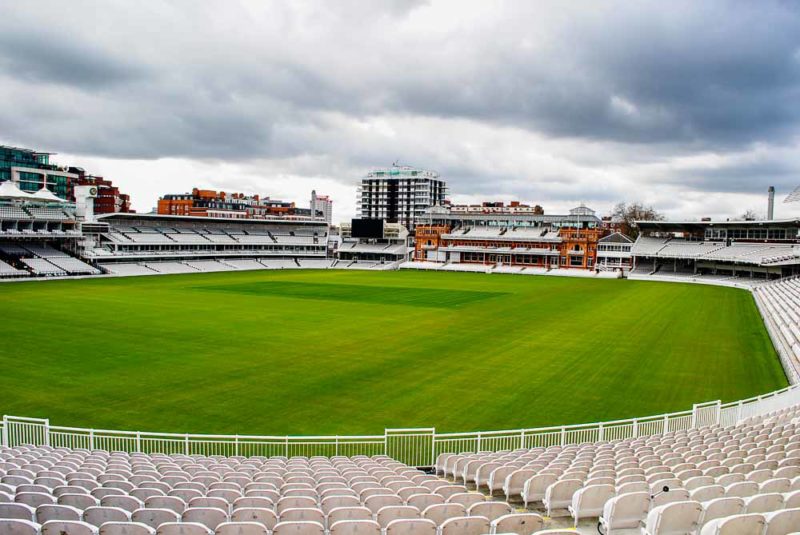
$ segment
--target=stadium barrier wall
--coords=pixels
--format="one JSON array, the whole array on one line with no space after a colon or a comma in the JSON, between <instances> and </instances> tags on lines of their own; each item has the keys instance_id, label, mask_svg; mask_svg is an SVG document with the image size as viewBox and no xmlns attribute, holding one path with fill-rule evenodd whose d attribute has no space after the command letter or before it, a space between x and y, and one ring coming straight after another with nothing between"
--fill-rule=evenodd
<instances>
[{"instance_id":1,"label":"stadium barrier wall","mask_svg":"<svg viewBox=\"0 0 800 535\"><path fill-rule=\"evenodd\" d=\"M695 404L691 410L633 419L584 424L512 430L459 433L437 433L435 428L386 429L383 435L343 436L265 436L181 434L77 428L51 425L48 419L4 416L2 422L2 445L10 447L22 445L48 446L58 448L173 454L236 456L322 456L387 455L412 466L431 467L439 454L523 449L590 442L619 440L715 425L732 426L744 420L800 404L800 386L795 386L747 399L723 404L719 401Z\"/></svg>"}]
</instances>

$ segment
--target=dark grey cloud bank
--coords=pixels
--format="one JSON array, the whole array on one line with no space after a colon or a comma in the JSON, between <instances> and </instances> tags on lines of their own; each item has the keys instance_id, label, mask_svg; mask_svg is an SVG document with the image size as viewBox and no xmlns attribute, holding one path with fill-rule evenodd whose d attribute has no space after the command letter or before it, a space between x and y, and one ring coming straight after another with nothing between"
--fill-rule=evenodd
<instances>
[{"instance_id":1,"label":"dark grey cloud bank","mask_svg":"<svg viewBox=\"0 0 800 535\"><path fill-rule=\"evenodd\" d=\"M439 169L451 181L453 190L486 195L528 195L548 199L610 200L630 195L633 187L671 187L697 191L751 193L764 191L767 181L788 189L800 174L797 149L800 118L800 4L791 2L552 2L454 3L405 1L379 2L203 2L31 1L0 4L0 135L3 141L77 154L132 159L175 157L236 162L286 162L286 169L302 168L310 175L346 170L350 181L365 168L400 159Z\"/></svg>"}]
</instances>

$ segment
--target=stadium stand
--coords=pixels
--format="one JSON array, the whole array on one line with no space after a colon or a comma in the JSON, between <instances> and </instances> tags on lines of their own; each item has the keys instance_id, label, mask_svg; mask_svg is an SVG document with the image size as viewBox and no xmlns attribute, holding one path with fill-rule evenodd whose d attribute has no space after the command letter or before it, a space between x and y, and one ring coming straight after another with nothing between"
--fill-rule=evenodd
<instances>
[{"instance_id":1,"label":"stadium stand","mask_svg":"<svg viewBox=\"0 0 800 535\"><path fill-rule=\"evenodd\" d=\"M110 273L116 275L127 276L150 275L154 275L160 273L142 264L134 263L115 262L104 266L104 268Z\"/></svg>"},{"instance_id":2,"label":"stadium stand","mask_svg":"<svg viewBox=\"0 0 800 535\"><path fill-rule=\"evenodd\" d=\"M6 278L9 277L18 277L27 276L30 274L24 270L18 269L0 260L0 277Z\"/></svg>"},{"instance_id":3,"label":"stadium stand","mask_svg":"<svg viewBox=\"0 0 800 535\"><path fill-rule=\"evenodd\" d=\"M170 453L130 452L15 444L0 447L0 533L43 535L50 533L116 533L193 533L228 535L249 522L261 533L283 533L288 525L292 533L337 533L520 534L569 533L568 527L588 535L599 521L605 533L641 533L653 535L680 533L790 534L800 523L800 389L786 390L751 416L731 419L724 426L717 408L705 413L695 412L682 429L651 434L643 421L639 436L594 440L578 434L574 443L559 442L528 448L438 454L431 474L383 455L288 457L193 455L175 453L170 441L150 443L153 448L165 447ZM18 430L4 429L3 440L9 443L20 437L37 442L68 439L62 428L47 431L45 436L31 431L30 421ZM746 414L741 403L732 405L733 416ZM701 426L710 414L718 417Z\"/></svg>"},{"instance_id":4,"label":"stadium stand","mask_svg":"<svg viewBox=\"0 0 800 535\"><path fill-rule=\"evenodd\" d=\"M554 269L543 267L526 267L517 265L495 264L461 263L445 263L422 261L408 261L400 264L398 269L407 269L462 272L529 275L540 275L587 278L620 278L622 274L618 271L605 271Z\"/></svg>"},{"instance_id":5,"label":"stadium stand","mask_svg":"<svg viewBox=\"0 0 800 535\"><path fill-rule=\"evenodd\" d=\"M67 272L56 266L45 259L41 258L21 258L19 259L34 275L51 276L63 276L67 275Z\"/></svg>"},{"instance_id":6,"label":"stadium stand","mask_svg":"<svg viewBox=\"0 0 800 535\"><path fill-rule=\"evenodd\" d=\"M190 528L199 523L203 534L234 532L246 522L262 530L281 534L283 527L298 523L332 533L403 533L420 525L458 534L455 524L476 524L487 534L492 521L510 525L521 517L502 507L503 516L486 509L491 518L477 514L483 510L463 503L484 504L484 496L385 457L283 458L228 458L176 455L154 455L28 447L0 449L3 468L4 503L0 504L0 533L20 533L27 528L46 535L48 526L59 525L72 535L72 526L84 528L93 534L113 526L134 530L141 526L145 533L166 532L165 526ZM541 527L541 516L528 514L523 518ZM369 531L351 531L355 522L369 526Z\"/></svg>"},{"instance_id":7,"label":"stadium stand","mask_svg":"<svg viewBox=\"0 0 800 535\"><path fill-rule=\"evenodd\" d=\"M800 277L793 277L788 279L762 284L753 289L753 295L787 374L792 383L800 382Z\"/></svg>"},{"instance_id":8,"label":"stadium stand","mask_svg":"<svg viewBox=\"0 0 800 535\"><path fill-rule=\"evenodd\" d=\"M155 263L170 262L185 263L184 267L166 266L165 270L171 273L271 268L253 261L264 260L276 268L300 267L295 260L308 259L326 260L328 253L328 225L323 221L314 220L302 221L278 219L272 220L231 220L206 217L174 216L151 214L116 214L100 217L94 228L86 231L87 238L93 245L85 251L87 257L100 263L110 273L118 273L111 264L116 262L129 263L134 262ZM185 271L187 265L192 271Z\"/></svg>"},{"instance_id":9,"label":"stadium stand","mask_svg":"<svg viewBox=\"0 0 800 535\"><path fill-rule=\"evenodd\" d=\"M225 260L225 263L237 269L242 270L254 270L267 269L265 265L254 259L229 259L231 258Z\"/></svg>"},{"instance_id":10,"label":"stadium stand","mask_svg":"<svg viewBox=\"0 0 800 535\"><path fill-rule=\"evenodd\" d=\"M713 284L738 285L748 284L747 279L760 280L776 279L800 274L800 245L797 240L800 235L800 220L772 220L768 221L709 221L695 222L639 221L637 225L642 233L631 248L635 268L631 273L631 278L652 277L658 280L690 281Z\"/></svg>"}]
</instances>

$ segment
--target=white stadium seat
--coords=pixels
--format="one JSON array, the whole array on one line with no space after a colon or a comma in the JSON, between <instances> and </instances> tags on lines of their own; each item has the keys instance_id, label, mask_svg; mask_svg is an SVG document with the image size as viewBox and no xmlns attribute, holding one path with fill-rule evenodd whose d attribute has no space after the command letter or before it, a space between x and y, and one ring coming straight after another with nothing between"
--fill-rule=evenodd
<instances>
[{"instance_id":1,"label":"white stadium seat","mask_svg":"<svg viewBox=\"0 0 800 535\"><path fill-rule=\"evenodd\" d=\"M646 517L650 507L650 495L645 492L639 492L620 495L612 498L605 502L600 520L601 525L605 528L605 533L611 533L612 530L637 528Z\"/></svg>"},{"instance_id":2,"label":"white stadium seat","mask_svg":"<svg viewBox=\"0 0 800 535\"><path fill-rule=\"evenodd\" d=\"M99 535L155 535L156 529L145 524L133 522L109 522L102 525L99 529Z\"/></svg>"},{"instance_id":3,"label":"white stadium seat","mask_svg":"<svg viewBox=\"0 0 800 535\"><path fill-rule=\"evenodd\" d=\"M699 535L762 535L766 525L765 517L760 514L742 514L714 520L704 525Z\"/></svg>"},{"instance_id":4,"label":"white stadium seat","mask_svg":"<svg viewBox=\"0 0 800 535\"><path fill-rule=\"evenodd\" d=\"M539 531L543 528L544 520L541 515L534 513L513 513L502 516L491 522L491 528L493 533L514 533L518 535L530 535Z\"/></svg>"},{"instance_id":5,"label":"white stadium seat","mask_svg":"<svg viewBox=\"0 0 800 535\"><path fill-rule=\"evenodd\" d=\"M0 535L39 535L41 526L33 521L20 519L0 518Z\"/></svg>"},{"instance_id":6,"label":"white stadium seat","mask_svg":"<svg viewBox=\"0 0 800 535\"><path fill-rule=\"evenodd\" d=\"M219 525L215 531L215 535L268 535L268 530L263 524L256 522L227 522Z\"/></svg>"},{"instance_id":7,"label":"white stadium seat","mask_svg":"<svg viewBox=\"0 0 800 535\"><path fill-rule=\"evenodd\" d=\"M703 512L703 509L698 502L690 501L684 502L675 502L660 506L653 509L648 513L643 531L643 535L650 535L688 533L693 533L699 526Z\"/></svg>"},{"instance_id":8,"label":"white stadium seat","mask_svg":"<svg viewBox=\"0 0 800 535\"><path fill-rule=\"evenodd\" d=\"M52 520L41 525L41 535L98 535L98 529L96 526L80 521L72 521Z\"/></svg>"}]
</instances>

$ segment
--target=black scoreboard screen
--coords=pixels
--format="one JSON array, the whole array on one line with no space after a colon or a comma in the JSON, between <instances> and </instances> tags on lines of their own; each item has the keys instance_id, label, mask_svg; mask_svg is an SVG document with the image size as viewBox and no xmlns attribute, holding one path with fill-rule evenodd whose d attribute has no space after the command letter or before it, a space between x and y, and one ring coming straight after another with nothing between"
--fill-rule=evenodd
<instances>
[{"instance_id":1,"label":"black scoreboard screen","mask_svg":"<svg viewBox=\"0 0 800 535\"><path fill-rule=\"evenodd\" d=\"M383 239L384 223L383 219L352 219L351 224L351 233L353 238Z\"/></svg>"}]
</instances>

